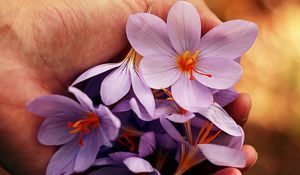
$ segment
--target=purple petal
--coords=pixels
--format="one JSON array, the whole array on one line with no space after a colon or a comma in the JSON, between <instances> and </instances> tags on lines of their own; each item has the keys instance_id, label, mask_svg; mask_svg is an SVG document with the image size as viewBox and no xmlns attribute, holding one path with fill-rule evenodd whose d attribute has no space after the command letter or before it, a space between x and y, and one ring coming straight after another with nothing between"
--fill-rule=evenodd
<instances>
[{"instance_id":1,"label":"purple petal","mask_svg":"<svg viewBox=\"0 0 300 175\"><path fill-rule=\"evenodd\" d=\"M204 72L212 75L212 77L209 77L201 75L195 72L193 74L196 79L197 80L202 84L208 87L216 89L226 89L230 88L235 84L236 84L241 77L243 72L241 66L237 63L231 60L218 58L204 58L206 59L201 59L198 61L196 66L196 70L200 72Z\"/></svg>"},{"instance_id":2,"label":"purple petal","mask_svg":"<svg viewBox=\"0 0 300 175\"><path fill-rule=\"evenodd\" d=\"M134 92L140 103L144 106L148 113L152 116L154 115L155 105L154 97L150 88L144 84L137 72L132 68L130 69L131 75L132 87Z\"/></svg>"},{"instance_id":3,"label":"purple petal","mask_svg":"<svg viewBox=\"0 0 300 175\"><path fill-rule=\"evenodd\" d=\"M132 173L125 168L121 167L106 167L102 168L98 170L94 171L88 175L132 175Z\"/></svg>"},{"instance_id":4,"label":"purple petal","mask_svg":"<svg viewBox=\"0 0 300 175\"><path fill-rule=\"evenodd\" d=\"M27 105L27 110L31 112L38 115L45 117L65 116L72 117L76 117L84 115L86 112L80 105L73 100L69 98L59 95L50 95L46 96L42 96L35 99L29 103Z\"/></svg>"},{"instance_id":5,"label":"purple petal","mask_svg":"<svg viewBox=\"0 0 300 175\"><path fill-rule=\"evenodd\" d=\"M225 146L223 146L212 144L199 144L198 146L201 150L205 157L212 163L219 166L227 166L240 168L244 168L246 164L246 159L244 154L242 151L233 149Z\"/></svg>"},{"instance_id":6,"label":"purple petal","mask_svg":"<svg viewBox=\"0 0 300 175\"><path fill-rule=\"evenodd\" d=\"M83 107L87 110L92 110L94 109L92 100L84 93L78 89L74 87L69 87L68 91L74 94L74 95Z\"/></svg>"},{"instance_id":7,"label":"purple petal","mask_svg":"<svg viewBox=\"0 0 300 175\"><path fill-rule=\"evenodd\" d=\"M177 53L181 54L185 52L185 51L189 51L193 53L199 48L201 33L201 28L200 17L197 11L194 6L187 2L181 1L180 1L173 5L168 14L167 21L168 30L169 38L173 46L177 52Z\"/></svg>"},{"instance_id":8,"label":"purple petal","mask_svg":"<svg viewBox=\"0 0 300 175\"><path fill-rule=\"evenodd\" d=\"M169 120L168 122L168 119L162 118L160 118L160 121L162 126L165 130L170 136L171 137L175 140L180 142L184 143L186 142L179 132L178 131L172 124Z\"/></svg>"},{"instance_id":9,"label":"purple petal","mask_svg":"<svg viewBox=\"0 0 300 175\"><path fill-rule=\"evenodd\" d=\"M211 57L215 58L217 57L229 59L235 59L239 57L247 51L253 44L257 36L258 30L257 25L251 22L240 20L233 20L220 24L211 30L206 34L202 38L200 42L200 57L203 58L211 58Z\"/></svg>"},{"instance_id":10,"label":"purple petal","mask_svg":"<svg viewBox=\"0 0 300 175\"><path fill-rule=\"evenodd\" d=\"M71 128L68 128L68 122L73 122L77 119L69 117L69 119L61 117L50 117L52 118L47 118L42 124L39 130L38 134L38 138L39 142L45 145L61 145L66 143L70 141L76 137L78 135L76 134L70 134Z\"/></svg>"},{"instance_id":11,"label":"purple petal","mask_svg":"<svg viewBox=\"0 0 300 175\"><path fill-rule=\"evenodd\" d=\"M175 55L175 53L168 38L167 30L167 26L165 22L157 16L147 13L136 13L138 14L131 15L128 19L126 27L126 31L127 37L129 41L132 46L139 54L143 56L147 56L155 54L171 55Z\"/></svg>"},{"instance_id":12,"label":"purple petal","mask_svg":"<svg viewBox=\"0 0 300 175\"><path fill-rule=\"evenodd\" d=\"M195 80L189 80L189 76L186 72L178 79L174 85L172 85L171 90L174 100L181 106L187 110L193 112L197 112L201 108L209 107L212 103L213 101L213 97L209 89L201 84Z\"/></svg>"},{"instance_id":13,"label":"purple petal","mask_svg":"<svg viewBox=\"0 0 300 175\"><path fill-rule=\"evenodd\" d=\"M135 157L139 156L135 153L127 152L115 152L108 155L112 158L112 159L116 161L121 162L125 159L131 157Z\"/></svg>"},{"instance_id":14,"label":"purple petal","mask_svg":"<svg viewBox=\"0 0 300 175\"><path fill-rule=\"evenodd\" d=\"M149 87L156 89L166 88L174 84L180 75L180 73L178 69L178 66L176 62L176 58L162 55L152 55L150 56L144 57L141 61L140 66L140 70L143 78Z\"/></svg>"},{"instance_id":15,"label":"purple petal","mask_svg":"<svg viewBox=\"0 0 300 175\"><path fill-rule=\"evenodd\" d=\"M67 175L71 174L74 172L73 170L75 163L76 158L79 148L80 147L78 143L79 141L76 139L73 140L73 141L66 144L59 148L52 157L48 165L46 174L49 175L62 175L60 174Z\"/></svg>"},{"instance_id":16,"label":"purple petal","mask_svg":"<svg viewBox=\"0 0 300 175\"><path fill-rule=\"evenodd\" d=\"M121 126L121 122L120 122L119 118L116 117L106 106L100 105L98 109L98 112L100 117L101 127L103 130L105 134L109 140L113 140L118 136L119 130Z\"/></svg>"},{"instance_id":17,"label":"purple petal","mask_svg":"<svg viewBox=\"0 0 300 175\"><path fill-rule=\"evenodd\" d=\"M112 112L125 112L131 110L131 107L129 103L129 100L122 100L124 101L120 101L112 110Z\"/></svg>"},{"instance_id":18,"label":"purple petal","mask_svg":"<svg viewBox=\"0 0 300 175\"><path fill-rule=\"evenodd\" d=\"M175 114L177 113L167 116L167 117L169 120L177 123L185 123L191 119L195 117L195 115L194 114L190 112L186 112L185 114Z\"/></svg>"},{"instance_id":19,"label":"purple petal","mask_svg":"<svg viewBox=\"0 0 300 175\"><path fill-rule=\"evenodd\" d=\"M100 166L107 165L118 164L119 162L114 160L111 158L105 157L107 158L100 158L95 160L93 164L93 166Z\"/></svg>"},{"instance_id":20,"label":"purple petal","mask_svg":"<svg viewBox=\"0 0 300 175\"><path fill-rule=\"evenodd\" d=\"M154 132L148 132L146 133L140 137L139 147L138 151L139 153L139 157L145 157L153 153L156 147L156 143L155 136Z\"/></svg>"},{"instance_id":21,"label":"purple petal","mask_svg":"<svg viewBox=\"0 0 300 175\"><path fill-rule=\"evenodd\" d=\"M235 122L227 113L221 106L216 103L213 103L209 108L201 110L199 113L205 117L209 120L220 129L229 134L233 136L241 136L242 134L242 133L239 126Z\"/></svg>"},{"instance_id":22,"label":"purple petal","mask_svg":"<svg viewBox=\"0 0 300 175\"><path fill-rule=\"evenodd\" d=\"M232 88L229 89L221 90L217 92L213 95L214 99L219 105L223 107L224 106L225 106L235 100L238 95L238 93Z\"/></svg>"},{"instance_id":23,"label":"purple petal","mask_svg":"<svg viewBox=\"0 0 300 175\"><path fill-rule=\"evenodd\" d=\"M100 139L100 134L97 130L93 129L91 129L89 134L85 137L83 141L84 145L80 147L76 160L74 170L76 172L82 172L89 168L94 162L101 145Z\"/></svg>"},{"instance_id":24,"label":"purple petal","mask_svg":"<svg viewBox=\"0 0 300 175\"><path fill-rule=\"evenodd\" d=\"M239 126L240 129L242 134L241 136L233 137L231 137L231 139L228 145L228 147L230 147L237 150L241 150L244 142L245 136L243 129Z\"/></svg>"},{"instance_id":25,"label":"purple petal","mask_svg":"<svg viewBox=\"0 0 300 175\"><path fill-rule=\"evenodd\" d=\"M137 157L132 157L125 159L123 162L128 168L131 172L136 173L140 173L153 172L154 170L154 169L149 162L141 158Z\"/></svg>"},{"instance_id":26,"label":"purple petal","mask_svg":"<svg viewBox=\"0 0 300 175\"><path fill-rule=\"evenodd\" d=\"M154 117L153 117L149 115L149 114L143 106L134 98L131 98L129 102L132 109L134 111L138 118L144 121L152 121L158 118Z\"/></svg>"},{"instance_id":27,"label":"purple petal","mask_svg":"<svg viewBox=\"0 0 300 175\"><path fill-rule=\"evenodd\" d=\"M100 74L109 70L117 67L121 65L123 63L121 62L119 63L112 63L102 64L91 68L86 71L82 74L73 82L71 86L75 86L74 85L79 83L90 78Z\"/></svg>"},{"instance_id":28,"label":"purple petal","mask_svg":"<svg viewBox=\"0 0 300 175\"><path fill-rule=\"evenodd\" d=\"M125 63L121 66L120 67L109 74L103 81L101 85L100 93L102 100L106 105L110 105L115 103L122 98L129 92L131 85L130 74L129 69Z\"/></svg>"}]
</instances>

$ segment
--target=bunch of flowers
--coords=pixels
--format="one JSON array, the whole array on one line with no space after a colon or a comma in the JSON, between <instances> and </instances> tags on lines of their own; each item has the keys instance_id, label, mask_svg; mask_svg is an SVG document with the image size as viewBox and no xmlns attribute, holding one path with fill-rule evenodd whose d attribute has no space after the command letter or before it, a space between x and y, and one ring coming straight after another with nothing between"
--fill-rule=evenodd
<instances>
[{"instance_id":1,"label":"bunch of flowers","mask_svg":"<svg viewBox=\"0 0 300 175\"><path fill-rule=\"evenodd\" d=\"M233 20L220 24L201 37L201 25L200 16L192 5L183 1L179 1L170 9L166 22L151 13L138 13L130 16L126 26L127 37L132 47L125 58L120 63L110 63L98 65L88 70L79 76L69 88L69 92L76 96L76 101L68 97L57 95L49 95L40 97L28 103L28 110L33 113L45 118L38 133L38 141L45 145L56 145L60 146L49 162L47 170L48 175L70 174L85 171L92 166L96 169L91 175L137 174L141 173L157 175L162 174L173 174L180 175L206 159L215 165L237 167L241 168L245 166L245 156L241 150L244 139L243 129L221 108L235 99L237 94L232 88L242 75L242 69L237 60L251 47L257 35L258 29L254 23L241 20Z\"/></svg>"}]
</instances>

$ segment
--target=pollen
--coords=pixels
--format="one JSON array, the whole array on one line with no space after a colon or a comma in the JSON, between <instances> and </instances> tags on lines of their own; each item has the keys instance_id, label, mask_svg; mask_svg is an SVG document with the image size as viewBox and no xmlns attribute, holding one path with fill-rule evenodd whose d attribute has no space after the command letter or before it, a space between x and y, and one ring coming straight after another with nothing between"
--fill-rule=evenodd
<instances>
[{"instance_id":1,"label":"pollen","mask_svg":"<svg viewBox=\"0 0 300 175\"><path fill-rule=\"evenodd\" d=\"M194 76L193 75L194 72L200 75L202 75L210 78L213 76L210 74L208 74L204 72L197 70L196 69L196 65L198 60L199 50L196 50L194 54L190 54L192 53L189 51L185 51L181 56L180 54L177 58L177 64L180 70L185 73L189 73L189 78L190 80L194 80Z\"/></svg>"},{"instance_id":2,"label":"pollen","mask_svg":"<svg viewBox=\"0 0 300 175\"><path fill-rule=\"evenodd\" d=\"M80 140L79 144L82 146L84 145L83 140L83 135L87 135L89 134L91 129L98 128L100 124L100 118L95 114L91 112L87 112L89 113L86 113L85 118L77 121L76 122L72 122L68 123L68 127L71 128L73 128L74 129L70 131L70 134L74 134L79 133Z\"/></svg>"}]
</instances>

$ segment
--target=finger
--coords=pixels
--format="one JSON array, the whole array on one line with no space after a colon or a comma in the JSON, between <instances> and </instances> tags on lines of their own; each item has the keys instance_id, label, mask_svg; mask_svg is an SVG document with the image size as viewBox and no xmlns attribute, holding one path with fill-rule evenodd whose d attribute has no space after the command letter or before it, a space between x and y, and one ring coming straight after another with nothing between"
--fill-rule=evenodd
<instances>
[{"instance_id":1,"label":"finger","mask_svg":"<svg viewBox=\"0 0 300 175\"><path fill-rule=\"evenodd\" d=\"M237 170L239 169L233 168L225 168L223 169L218 171L213 175L242 175L241 171Z\"/></svg>"},{"instance_id":2,"label":"finger","mask_svg":"<svg viewBox=\"0 0 300 175\"><path fill-rule=\"evenodd\" d=\"M241 93L234 101L226 106L225 109L228 113L236 122L242 126L245 124L248 118L249 113L251 108L251 99L249 95L244 93Z\"/></svg>"},{"instance_id":3,"label":"finger","mask_svg":"<svg viewBox=\"0 0 300 175\"><path fill-rule=\"evenodd\" d=\"M252 167L253 167L256 162L258 158L258 155L256 151L252 146L248 145L244 145L242 149L243 153L244 152L246 156L246 167L240 171L244 172L251 168Z\"/></svg>"}]
</instances>

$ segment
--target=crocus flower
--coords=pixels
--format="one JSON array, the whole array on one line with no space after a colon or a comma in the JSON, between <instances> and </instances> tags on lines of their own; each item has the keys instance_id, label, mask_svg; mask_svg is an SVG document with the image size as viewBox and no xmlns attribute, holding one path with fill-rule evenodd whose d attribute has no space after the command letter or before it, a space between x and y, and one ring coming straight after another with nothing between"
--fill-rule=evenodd
<instances>
[{"instance_id":1,"label":"crocus flower","mask_svg":"<svg viewBox=\"0 0 300 175\"><path fill-rule=\"evenodd\" d=\"M193 118L197 116L193 113L182 108L174 101L172 93L167 89L163 89L164 91L169 97L168 99L156 99L156 107L154 116L150 116L143 107L142 105L135 101L135 99L131 99L129 102L133 111L135 112L140 119L146 121L150 121L160 119L162 125L165 130L169 130L171 128L163 122L167 119L173 122L178 123L185 123L193 119ZM222 107L218 103L214 102L207 108L202 108L195 114L199 114L210 121L216 126L222 130L230 135L234 136L238 136L242 135L241 131L239 127L236 123ZM230 95L226 96L222 99L224 102L228 102L233 99ZM231 92L231 90L222 90L215 93L220 93L220 95L225 94L229 91ZM172 131L167 132L172 134Z\"/></svg>"},{"instance_id":2,"label":"crocus flower","mask_svg":"<svg viewBox=\"0 0 300 175\"><path fill-rule=\"evenodd\" d=\"M139 174L139 173L143 174L143 173L151 175L160 175L159 171L152 167L152 166L149 162L144 159L137 157L127 157L129 158L125 158L122 162L123 163L120 167L120 165L115 165L107 166L91 173L88 175L126 175Z\"/></svg>"},{"instance_id":3,"label":"crocus flower","mask_svg":"<svg viewBox=\"0 0 300 175\"><path fill-rule=\"evenodd\" d=\"M82 172L89 168L94 162L98 152L102 146L112 146L111 142L117 137L121 123L119 119L111 113L111 111L105 106L101 105L97 108L94 107L92 101L83 93L76 88L70 87L69 91L75 95L79 103L67 97L59 95L51 95L39 97L28 104L27 108L31 112L46 118L40 128L38 134L38 138L39 142L45 145L62 145L53 156L50 161L47 168L47 175L67 174L71 174L74 172Z\"/></svg>"},{"instance_id":4,"label":"crocus flower","mask_svg":"<svg viewBox=\"0 0 300 175\"><path fill-rule=\"evenodd\" d=\"M132 46L143 58L140 64L140 70L143 78L149 87L156 89L166 88L170 86L174 98L177 103L188 111L194 112L198 112L199 108L208 107L213 103L213 97L209 88L216 89L227 89L233 86L240 78L242 74L241 66L233 60L242 55L250 48L257 36L257 27L254 23L241 20L233 20L220 24L211 30L201 38L201 26L199 14L195 8L190 4L183 1L179 1L173 6L169 12L166 23L161 19L154 15L146 13L138 13L129 17L126 28L127 38Z\"/></svg>"},{"instance_id":5,"label":"crocus flower","mask_svg":"<svg viewBox=\"0 0 300 175\"><path fill-rule=\"evenodd\" d=\"M72 84L73 86L81 82L98 75L106 72L112 70L112 72L106 76L102 82L95 82L97 83L101 83L100 94L102 100L104 104L108 105L112 105L120 100L132 89L134 95L145 108L150 115L153 115L155 107L154 100L151 90L143 81L140 77L137 67L139 63L140 58L132 48L124 60L118 63L112 63L102 64L89 69L78 77Z\"/></svg>"},{"instance_id":6,"label":"crocus flower","mask_svg":"<svg viewBox=\"0 0 300 175\"><path fill-rule=\"evenodd\" d=\"M244 140L244 133L241 127L239 127L241 135L239 136L232 136L226 133L223 133L220 129L216 127L210 122L206 120L199 118L194 118L192 124L188 126L185 125L185 137L183 137L179 131L167 120L162 121L164 125L168 125L169 129L169 133L171 137L178 141L180 149L178 149L177 159L179 164L177 170L175 174L180 175L192 167L200 163L205 160L207 160L216 165L221 166L227 166L231 167L244 168L246 163L244 154L241 150Z\"/></svg>"},{"instance_id":7,"label":"crocus flower","mask_svg":"<svg viewBox=\"0 0 300 175\"><path fill-rule=\"evenodd\" d=\"M218 104L223 107L235 100L238 95L238 93L232 88L230 88L228 89L216 91L217 92L213 93L214 101Z\"/></svg>"}]
</instances>

